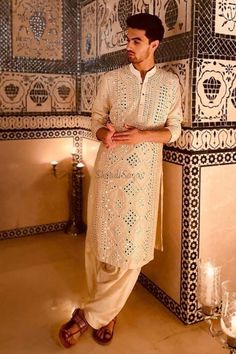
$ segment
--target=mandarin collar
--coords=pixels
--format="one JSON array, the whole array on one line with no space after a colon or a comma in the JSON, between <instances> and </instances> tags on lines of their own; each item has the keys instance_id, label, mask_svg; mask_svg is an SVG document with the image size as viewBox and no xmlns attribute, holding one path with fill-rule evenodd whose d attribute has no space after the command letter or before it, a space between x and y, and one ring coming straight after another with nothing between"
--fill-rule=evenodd
<instances>
[{"instance_id":1,"label":"mandarin collar","mask_svg":"<svg viewBox=\"0 0 236 354\"><path fill-rule=\"evenodd\" d=\"M142 81L142 79L140 71L135 68L131 62L129 65L129 66L131 73L135 75L139 80L141 83ZM156 73L156 65L154 65L152 69L151 69L146 73L145 77L144 81L145 80L152 76Z\"/></svg>"}]
</instances>

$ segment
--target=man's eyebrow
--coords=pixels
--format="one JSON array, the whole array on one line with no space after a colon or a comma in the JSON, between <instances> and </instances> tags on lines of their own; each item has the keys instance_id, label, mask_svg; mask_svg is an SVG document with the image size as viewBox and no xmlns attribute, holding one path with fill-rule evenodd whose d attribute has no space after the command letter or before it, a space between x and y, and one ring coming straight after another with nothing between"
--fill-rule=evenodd
<instances>
[{"instance_id":1,"label":"man's eyebrow","mask_svg":"<svg viewBox=\"0 0 236 354\"><path fill-rule=\"evenodd\" d=\"M143 40L139 37L136 37L128 38L128 36L126 36L126 39L129 40L137 40L141 41Z\"/></svg>"}]
</instances>

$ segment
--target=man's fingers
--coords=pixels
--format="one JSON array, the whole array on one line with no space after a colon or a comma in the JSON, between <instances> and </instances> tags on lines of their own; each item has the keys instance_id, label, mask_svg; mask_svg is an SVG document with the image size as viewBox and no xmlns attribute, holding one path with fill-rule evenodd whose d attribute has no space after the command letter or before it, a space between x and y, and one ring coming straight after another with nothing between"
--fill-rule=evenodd
<instances>
[{"instance_id":1,"label":"man's fingers","mask_svg":"<svg viewBox=\"0 0 236 354\"><path fill-rule=\"evenodd\" d=\"M125 123L124 126L126 129L133 129L136 128Z\"/></svg>"},{"instance_id":2,"label":"man's fingers","mask_svg":"<svg viewBox=\"0 0 236 354\"><path fill-rule=\"evenodd\" d=\"M130 137L128 136L116 136L118 137L114 137L113 136L112 141L116 141L114 142L119 141L129 141L130 139Z\"/></svg>"},{"instance_id":3,"label":"man's fingers","mask_svg":"<svg viewBox=\"0 0 236 354\"><path fill-rule=\"evenodd\" d=\"M115 130L114 126L110 123L107 123L106 126L111 132L114 132Z\"/></svg>"}]
</instances>

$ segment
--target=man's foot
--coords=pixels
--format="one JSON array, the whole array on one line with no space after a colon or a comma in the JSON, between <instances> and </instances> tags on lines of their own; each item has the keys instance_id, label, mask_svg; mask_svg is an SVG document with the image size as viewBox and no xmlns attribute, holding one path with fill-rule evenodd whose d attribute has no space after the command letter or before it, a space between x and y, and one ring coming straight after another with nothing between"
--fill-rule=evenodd
<instances>
[{"instance_id":1,"label":"man's foot","mask_svg":"<svg viewBox=\"0 0 236 354\"><path fill-rule=\"evenodd\" d=\"M89 325L88 324L81 309L75 309L70 320L61 327L59 333L59 337L60 341L64 347L68 348L72 346L77 343L79 337L87 330Z\"/></svg>"},{"instance_id":2,"label":"man's foot","mask_svg":"<svg viewBox=\"0 0 236 354\"><path fill-rule=\"evenodd\" d=\"M101 327L102 328L95 330L94 328L93 333L93 337L97 343L104 345L109 343L112 339L114 331L114 327L116 322L116 316L114 319L105 326Z\"/></svg>"}]
</instances>

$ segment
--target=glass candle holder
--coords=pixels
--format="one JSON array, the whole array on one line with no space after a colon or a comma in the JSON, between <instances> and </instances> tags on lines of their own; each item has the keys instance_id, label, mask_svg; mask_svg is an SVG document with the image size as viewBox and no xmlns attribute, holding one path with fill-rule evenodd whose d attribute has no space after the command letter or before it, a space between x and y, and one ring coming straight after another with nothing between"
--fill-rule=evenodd
<instances>
[{"instance_id":1,"label":"glass candle holder","mask_svg":"<svg viewBox=\"0 0 236 354\"><path fill-rule=\"evenodd\" d=\"M222 284L222 305L221 322L221 326L222 330L227 336L227 344L231 347L236 348L236 282L228 281L224 281Z\"/></svg>"},{"instance_id":2,"label":"glass candle holder","mask_svg":"<svg viewBox=\"0 0 236 354\"><path fill-rule=\"evenodd\" d=\"M221 300L221 266L218 266L214 261L207 259L208 260L199 259L198 264L198 299L202 307L202 312L206 315L213 315L215 311L216 307L220 306Z\"/></svg>"}]
</instances>

